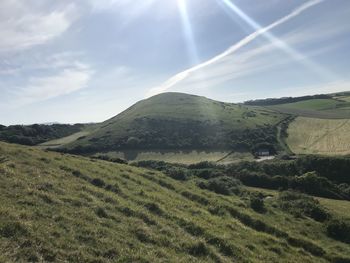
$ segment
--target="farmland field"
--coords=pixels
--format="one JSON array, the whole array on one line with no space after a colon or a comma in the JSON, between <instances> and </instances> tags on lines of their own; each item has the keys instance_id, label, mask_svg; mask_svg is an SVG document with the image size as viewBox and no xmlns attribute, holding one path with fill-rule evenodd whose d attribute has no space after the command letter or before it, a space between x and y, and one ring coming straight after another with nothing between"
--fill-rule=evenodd
<instances>
[{"instance_id":1,"label":"farmland field","mask_svg":"<svg viewBox=\"0 0 350 263\"><path fill-rule=\"evenodd\" d=\"M140 151L110 152L106 154L111 157L115 157L125 159L129 161L135 161L150 160L163 161L171 163L175 163L190 164L206 161L218 162L222 164L229 163L246 160L254 160L252 154L248 153L231 153L227 151L195 151L197 150L189 151L168 151L161 150L157 151Z\"/></svg>"},{"instance_id":2,"label":"farmland field","mask_svg":"<svg viewBox=\"0 0 350 263\"><path fill-rule=\"evenodd\" d=\"M72 142L84 136L86 136L90 133L86 131L80 131L82 132L78 132L66 137L61 138L54 140L53 140L40 144L39 147L46 148L55 148Z\"/></svg>"},{"instance_id":3,"label":"farmland field","mask_svg":"<svg viewBox=\"0 0 350 263\"><path fill-rule=\"evenodd\" d=\"M333 120L327 119L318 119L299 117L289 125L287 143L292 151L297 154L314 154L337 155L345 155L350 154L350 120L346 119Z\"/></svg>"},{"instance_id":4,"label":"farmland field","mask_svg":"<svg viewBox=\"0 0 350 263\"><path fill-rule=\"evenodd\" d=\"M343 97L335 99L316 99L297 102L293 103L283 104L272 106L268 106L267 108L275 110L282 113L291 114L300 116L314 118L337 119L344 119L350 117L350 108L349 97Z\"/></svg>"}]
</instances>

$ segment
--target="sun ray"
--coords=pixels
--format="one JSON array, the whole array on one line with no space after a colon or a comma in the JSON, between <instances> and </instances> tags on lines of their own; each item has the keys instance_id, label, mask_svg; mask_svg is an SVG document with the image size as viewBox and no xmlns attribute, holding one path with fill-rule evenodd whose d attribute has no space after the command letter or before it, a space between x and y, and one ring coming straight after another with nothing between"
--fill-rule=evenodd
<instances>
[{"instance_id":1,"label":"sun ray","mask_svg":"<svg viewBox=\"0 0 350 263\"><path fill-rule=\"evenodd\" d=\"M338 78L334 73L320 65L316 63L309 58L292 47L269 31L265 31L260 35L265 38L278 48L287 54L293 59L297 61L306 67L310 70L314 72L322 78L330 81ZM263 30L263 27L255 21L244 12L235 4L230 0L218 0L220 5L222 3L237 15L255 30ZM312 4L323 2L325 0L315 0L310 2L310 6Z\"/></svg>"},{"instance_id":2,"label":"sun ray","mask_svg":"<svg viewBox=\"0 0 350 263\"><path fill-rule=\"evenodd\" d=\"M185 38L188 51L188 54L190 59L190 63L193 65L198 64L199 60L199 58L197 48L195 43L194 36L189 16L187 7L186 0L177 0L179 12L181 17L181 21L183 29L184 36Z\"/></svg>"}]
</instances>

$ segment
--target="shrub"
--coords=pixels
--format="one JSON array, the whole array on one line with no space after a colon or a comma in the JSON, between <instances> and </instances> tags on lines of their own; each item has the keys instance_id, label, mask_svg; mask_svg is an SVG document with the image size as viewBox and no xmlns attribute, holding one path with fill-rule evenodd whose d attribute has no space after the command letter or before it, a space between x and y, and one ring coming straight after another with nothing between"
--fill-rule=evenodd
<instances>
[{"instance_id":1,"label":"shrub","mask_svg":"<svg viewBox=\"0 0 350 263\"><path fill-rule=\"evenodd\" d=\"M95 186L99 187L103 187L105 186L105 182L101 179L97 178L94 179L90 182Z\"/></svg>"},{"instance_id":2,"label":"shrub","mask_svg":"<svg viewBox=\"0 0 350 263\"><path fill-rule=\"evenodd\" d=\"M185 180L188 178L188 174L185 169L181 168L174 167L174 168L167 169L165 173L172 178L176 180L184 181Z\"/></svg>"},{"instance_id":3,"label":"shrub","mask_svg":"<svg viewBox=\"0 0 350 263\"><path fill-rule=\"evenodd\" d=\"M265 211L265 208L264 201L262 196L252 195L251 194L250 201L250 205L253 210L257 212L261 213Z\"/></svg>"},{"instance_id":4,"label":"shrub","mask_svg":"<svg viewBox=\"0 0 350 263\"><path fill-rule=\"evenodd\" d=\"M343 242L350 243L350 223L343 220L338 219L334 219L329 221L326 227L327 235L332 238Z\"/></svg>"},{"instance_id":5,"label":"shrub","mask_svg":"<svg viewBox=\"0 0 350 263\"><path fill-rule=\"evenodd\" d=\"M95 210L96 215L100 217L101 218L107 218L108 216L107 212L103 209L104 208L99 207Z\"/></svg>"},{"instance_id":6,"label":"shrub","mask_svg":"<svg viewBox=\"0 0 350 263\"><path fill-rule=\"evenodd\" d=\"M114 158L110 157L107 155L97 155L99 156L95 156L91 158L98 159L110 162L122 164L127 164L129 163L125 160L120 158Z\"/></svg>"},{"instance_id":7,"label":"shrub","mask_svg":"<svg viewBox=\"0 0 350 263\"><path fill-rule=\"evenodd\" d=\"M288 212L298 217L305 216L312 218L317 221L322 222L326 220L330 217L329 213L321 206L317 200L307 195L296 192L290 191L285 191L280 193L278 200L279 205L283 210Z\"/></svg>"},{"instance_id":8,"label":"shrub","mask_svg":"<svg viewBox=\"0 0 350 263\"><path fill-rule=\"evenodd\" d=\"M239 194L241 191L240 186L241 188L241 184L240 181L234 178L226 176L221 176L221 177L209 179L208 182L198 184L199 187L207 189L216 193L226 195L235 194Z\"/></svg>"}]
</instances>

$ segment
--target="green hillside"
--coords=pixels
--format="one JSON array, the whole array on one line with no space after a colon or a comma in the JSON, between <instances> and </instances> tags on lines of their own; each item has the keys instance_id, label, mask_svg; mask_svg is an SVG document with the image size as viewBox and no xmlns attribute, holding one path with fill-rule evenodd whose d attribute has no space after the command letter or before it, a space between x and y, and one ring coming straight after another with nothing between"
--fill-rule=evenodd
<instances>
[{"instance_id":1,"label":"green hillside","mask_svg":"<svg viewBox=\"0 0 350 263\"><path fill-rule=\"evenodd\" d=\"M0 143L0 262L233 262L349 262L350 248L345 242L337 241L327 236L324 222L317 221L306 215L295 216L291 211L281 206L288 195L272 195L265 200L262 211L252 199L257 190L249 190L236 183L235 193L222 195L198 187L194 180L177 181L159 172L139 168L80 157L42 151L37 149ZM330 200L326 199L324 207L315 201L302 197L305 201L331 214L343 215L343 208L349 209L349 202ZM350 220L346 213L344 219Z\"/></svg>"},{"instance_id":2,"label":"green hillside","mask_svg":"<svg viewBox=\"0 0 350 263\"><path fill-rule=\"evenodd\" d=\"M219 149L249 151L260 143L266 143L276 147L277 143L276 134L276 125L284 119L285 115L266 109L261 108L220 102L197 96L178 93L164 93L139 102L115 117L102 123L95 131L76 141L65 146L66 150L75 153L90 153L127 150L213 150Z\"/></svg>"},{"instance_id":3,"label":"green hillside","mask_svg":"<svg viewBox=\"0 0 350 263\"><path fill-rule=\"evenodd\" d=\"M350 118L350 102L347 101L348 97L343 97L339 98L333 97L329 99L314 99L296 102L294 103L281 104L267 107L270 109L276 110L282 113L291 114L306 117L316 118L333 119L341 119Z\"/></svg>"}]
</instances>

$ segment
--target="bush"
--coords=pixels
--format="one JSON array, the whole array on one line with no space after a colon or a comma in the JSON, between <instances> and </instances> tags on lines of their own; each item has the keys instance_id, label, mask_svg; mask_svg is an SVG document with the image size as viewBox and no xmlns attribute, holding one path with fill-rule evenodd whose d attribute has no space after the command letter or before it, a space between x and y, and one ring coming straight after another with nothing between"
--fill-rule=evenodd
<instances>
[{"instance_id":1,"label":"bush","mask_svg":"<svg viewBox=\"0 0 350 263\"><path fill-rule=\"evenodd\" d=\"M188 178L188 174L186 170L182 168L175 167L166 170L165 174L176 180L184 181L185 180Z\"/></svg>"},{"instance_id":2,"label":"bush","mask_svg":"<svg viewBox=\"0 0 350 263\"><path fill-rule=\"evenodd\" d=\"M334 219L329 221L326 227L327 235L332 238L336 240L348 243L350 243L350 223L343 220L338 219Z\"/></svg>"},{"instance_id":3,"label":"bush","mask_svg":"<svg viewBox=\"0 0 350 263\"><path fill-rule=\"evenodd\" d=\"M330 214L323 208L317 200L311 197L297 192L290 191L280 192L278 199L279 206L284 210L292 214L297 217L306 216L318 221L322 222L330 218Z\"/></svg>"},{"instance_id":4,"label":"bush","mask_svg":"<svg viewBox=\"0 0 350 263\"><path fill-rule=\"evenodd\" d=\"M91 181L91 182L94 186L99 187L104 187L105 185L105 183L102 179L96 178Z\"/></svg>"},{"instance_id":5,"label":"bush","mask_svg":"<svg viewBox=\"0 0 350 263\"><path fill-rule=\"evenodd\" d=\"M127 164L129 163L125 160L120 158L116 158L110 157L107 155L97 155L99 156L95 156L91 158L98 159L110 162L122 164Z\"/></svg>"},{"instance_id":6,"label":"bush","mask_svg":"<svg viewBox=\"0 0 350 263\"><path fill-rule=\"evenodd\" d=\"M99 207L95 210L96 215L100 217L101 218L107 218L108 216L107 212L103 209L104 208Z\"/></svg>"},{"instance_id":7,"label":"bush","mask_svg":"<svg viewBox=\"0 0 350 263\"><path fill-rule=\"evenodd\" d=\"M208 180L208 182L199 184L198 186L202 188L207 189L216 193L225 195L238 194L241 192L241 185L240 181L234 178L226 176L220 176L222 177L213 178Z\"/></svg>"},{"instance_id":8,"label":"bush","mask_svg":"<svg viewBox=\"0 0 350 263\"><path fill-rule=\"evenodd\" d=\"M251 194L250 201L250 207L255 211L261 213L265 211L265 207L263 198L262 196L252 195Z\"/></svg>"}]
</instances>

